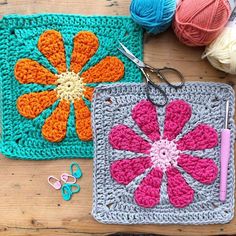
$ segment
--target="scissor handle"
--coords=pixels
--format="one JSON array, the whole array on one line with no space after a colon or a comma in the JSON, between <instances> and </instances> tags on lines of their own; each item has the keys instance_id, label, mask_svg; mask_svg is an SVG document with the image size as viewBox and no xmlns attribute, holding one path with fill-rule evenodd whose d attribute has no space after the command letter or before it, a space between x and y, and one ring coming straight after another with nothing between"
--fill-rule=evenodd
<instances>
[{"instance_id":1,"label":"scissor handle","mask_svg":"<svg viewBox=\"0 0 236 236\"><path fill-rule=\"evenodd\" d=\"M146 65L149 70L157 74L158 77L169 85L169 86L177 89L183 87L184 83L185 83L184 78L184 77L181 72L176 69L171 67L155 68ZM165 72L169 72L167 71L175 73L179 79L180 80L179 84L175 85L177 84L172 84L167 78L164 74Z\"/></svg>"},{"instance_id":2,"label":"scissor handle","mask_svg":"<svg viewBox=\"0 0 236 236\"><path fill-rule=\"evenodd\" d=\"M144 68L140 68L140 69L142 72L146 80L145 89L146 94L149 101L153 103L155 105L161 107L165 106L167 104L168 100L166 93L162 90L160 86L154 83L151 79L148 73L146 73ZM152 87L153 87L159 90L160 94L164 97L164 102L159 104L154 102L151 97L150 94L149 88ZM151 70L151 67L149 67L147 68Z\"/></svg>"},{"instance_id":3,"label":"scissor handle","mask_svg":"<svg viewBox=\"0 0 236 236\"><path fill-rule=\"evenodd\" d=\"M145 90L148 100L154 104L155 105L159 107L162 107L166 105L168 101L168 99L166 93L163 91L159 85L157 85L150 80L148 80L145 85ZM150 87L152 87L157 88L163 97L164 98L164 102L162 103L157 103L153 101L150 95Z\"/></svg>"}]
</instances>

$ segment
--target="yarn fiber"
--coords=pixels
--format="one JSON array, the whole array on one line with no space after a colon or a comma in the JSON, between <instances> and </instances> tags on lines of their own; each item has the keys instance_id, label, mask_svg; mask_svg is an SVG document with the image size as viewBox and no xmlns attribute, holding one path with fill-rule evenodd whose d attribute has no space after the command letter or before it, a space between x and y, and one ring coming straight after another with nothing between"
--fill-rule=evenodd
<instances>
[{"instance_id":1,"label":"yarn fiber","mask_svg":"<svg viewBox=\"0 0 236 236\"><path fill-rule=\"evenodd\" d=\"M138 24L145 28L149 34L150 33L157 34L164 31L170 26L175 12L176 6L176 0L132 0L130 7L130 11L132 19Z\"/></svg>"},{"instance_id":2,"label":"yarn fiber","mask_svg":"<svg viewBox=\"0 0 236 236\"><path fill-rule=\"evenodd\" d=\"M118 39L126 43L137 57L142 58L142 29L129 17L89 16L54 14L39 14L26 16L18 15L12 15L4 16L0 23L0 85L1 129L0 152L4 155L12 158L40 160L62 158L93 158L93 146L91 126L91 108L93 93L96 86L103 81L113 83L118 74L125 69L125 74L117 81L130 82L134 81L141 82L142 78L140 70L117 50L114 44ZM119 72L114 71L123 64L124 68ZM83 79L79 78L83 73Z\"/></svg>"},{"instance_id":3,"label":"yarn fiber","mask_svg":"<svg viewBox=\"0 0 236 236\"><path fill-rule=\"evenodd\" d=\"M164 107L154 107L147 99L144 84L127 84L119 83L111 85L103 85L96 88L93 100L93 126L94 148L93 191L93 206L92 215L98 221L107 224L204 224L227 223L233 218L234 212L234 132L235 128L233 116L234 112L234 91L230 86L222 83L213 83L187 82L182 89L177 90L166 85L160 86L169 96L169 103ZM222 204L219 199L219 191L220 175L216 173L220 167L219 150L220 146L215 130L219 136L224 122L225 110L222 104L226 97L230 101L229 118L229 127L231 131L231 147L228 176L227 195L226 203ZM157 89L152 88L150 92L152 97L156 94ZM162 98L155 95L155 102L160 102ZM109 98L110 102L105 102Z\"/></svg>"},{"instance_id":4,"label":"yarn fiber","mask_svg":"<svg viewBox=\"0 0 236 236\"><path fill-rule=\"evenodd\" d=\"M212 66L227 73L234 74L236 74L236 21L235 23L231 25L233 26L227 25L221 34L206 48L205 52L202 57L203 58L207 57L208 61L210 62ZM236 12L235 10L235 14L236 16Z\"/></svg>"},{"instance_id":5,"label":"yarn fiber","mask_svg":"<svg viewBox=\"0 0 236 236\"><path fill-rule=\"evenodd\" d=\"M231 8L229 2L225 0L183 0L178 6L176 10L175 18L173 23L173 27L176 34L180 41L185 44L191 46L202 46L210 44L222 31L230 16L231 12Z\"/></svg>"}]
</instances>

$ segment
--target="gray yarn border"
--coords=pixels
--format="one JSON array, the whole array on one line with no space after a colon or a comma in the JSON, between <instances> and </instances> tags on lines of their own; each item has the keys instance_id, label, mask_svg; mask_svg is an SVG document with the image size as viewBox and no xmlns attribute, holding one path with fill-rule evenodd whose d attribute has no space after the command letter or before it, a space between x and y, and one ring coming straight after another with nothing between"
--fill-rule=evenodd
<instances>
[{"instance_id":1,"label":"gray yarn border","mask_svg":"<svg viewBox=\"0 0 236 236\"><path fill-rule=\"evenodd\" d=\"M94 147L94 159L93 182L93 204L92 215L97 221L108 224L191 224L195 225L200 224L221 224L228 223L234 216L234 194L235 180L234 157L235 124L233 119L235 102L234 91L229 85L221 83L201 82L187 82L183 88L176 93L176 98L178 98L178 93L188 97L190 91L200 91L203 93L213 89L216 94L219 90L223 91L221 95L222 100L228 99L230 102L230 107L229 124L231 131L231 149L229 169L228 179L227 198L226 202L224 204L219 202L216 208L212 210L204 210L200 212L190 212L187 210L183 213L176 213L177 209L173 207L173 214L160 212L156 212L152 210L142 211L131 214L131 213L123 211L114 211L105 206L104 197L106 187L100 183L104 182L104 176L100 172L98 166L101 161L106 155L109 156L102 147L106 141L103 133L98 131L104 124L103 104L106 98L129 94L138 98L141 97L145 97L144 84L136 83L132 83L109 85L101 85L96 88L93 99L92 108ZM160 86L166 91L167 94L175 93L174 89L171 88L164 84ZM154 89L150 92L158 102L159 97L154 95L158 92ZM104 187L98 190L98 185ZM219 135L219 142L220 140L220 133Z\"/></svg>"}]
</instances>

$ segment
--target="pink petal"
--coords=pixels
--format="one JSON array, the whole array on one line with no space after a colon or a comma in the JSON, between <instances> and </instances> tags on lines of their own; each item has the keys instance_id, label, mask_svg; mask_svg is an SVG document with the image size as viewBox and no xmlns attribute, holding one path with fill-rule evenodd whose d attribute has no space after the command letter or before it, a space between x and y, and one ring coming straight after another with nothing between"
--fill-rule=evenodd
<instances>
[{"instance_id":1,"label":"pink petal","mask_svg":"<svg viewBox=\"0 0 236 236\"><path fill-rule=\"evenodd\" d=\"M132 117L139 127L152 141L156 141L160 139L159 126L157 118L156 108L151 102L146 100L143 100L140 102L133 108L132 113Z\"/></svg>"},{"instance_id":2,"label":"pink petal","mask_svg":"<svg viewBox=\"0 0 236 236\"><path fill-rule=\"evenodd\" d=\"M218 174L218 168L214 161L212 159L208 158L203 159L196 157L184 154L181 154L179 158L178 159L178 165L180 166L189 174L195 179L200 182L204 184L211 184L216 178Z\"/></svg>"},{"instance_id":3,"label":"pink petal","mask_svg":"<svg viewBox=\"0 0 236 236\"><path fill-rule=\"evenodd\" d=\"M154 168L142 181L136 190L134 194L134 197L137 204L142 207L148 208L153 207L158 204L159 204L160 200L160 188L163 175L163 173L160 169L156 168Z\"/></svg>"},{"instance_id":4,"label":"pink petal","mask_svg":"<svg viewBox=\"0 0 236 236\"><path fill-rule=\"evenodd\" d=\"M118 160L114 162L113 162L110 168L110 172L113 179L117 181L118 183L126 185L128 184L134 179L138 176L142 174L147 169L152 166L151 159L150 157L137 157L139 158L127 159Z\"/></svg>"},{"instance_id":5,"label":"pink petal","mask_svg":"<svg viewBox=\"0 0 236 236\"><path fill-rule=\"evenodd\" d=\"M174 100L167 105L166 109L166 113L164 127L164 138L169 140L170 141L174 139L181 131L186 123L190 118L192 113L191 108L191 106L189 104L182 100Z\"/></svg>"},{"instance_id":6,"label":"pink petal","mask_svg":"<svg viewBox=\"0 0 236 236\"><path fill-rule=\"evenodd\" d=\"M118 125L114 127L113 127L109 135L109 141L112 146L114 149L123 150L141 153L148 153L151 147L151 145L145 140L139 136L130 128L124 125Z\"/></svg>"},{"instance_id":7,"label":"pink petal","mask_svg":"<svg viewBox=\"0 0 236 236\"><path fill-rule=\"evenodd\" d=\"M193 200L194 196L194 190L190 187L177 169L172 167L173 168L169 168L166 173L167 175L167 181L168 185L167 186L167 190L170 202L174 207L181 208L185 207L190 204Z\"/></svg>"},{"instance_id":8,"label":"pink petal","mask_svg":"<svg viewBox=\"0 0 236 236\"><path fill-rule=\"evenodd\" d=\"M215 129L205 124L200 124L182 138L177 142L178 148L178 149L183 150L202 150L215 147L217 145L218 141L218 137L217 133Z\"/></svg>"}]
</instances>

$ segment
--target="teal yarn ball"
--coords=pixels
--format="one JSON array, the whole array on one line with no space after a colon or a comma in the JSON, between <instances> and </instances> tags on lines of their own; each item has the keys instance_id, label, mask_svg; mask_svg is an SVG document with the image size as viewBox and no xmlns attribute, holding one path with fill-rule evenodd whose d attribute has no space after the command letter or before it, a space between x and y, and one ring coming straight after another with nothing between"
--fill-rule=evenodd
<instances>
[{"instance_id":1,"label":"teal yarn ball","mask_svg":"<svg viewBox=\"0 0 236 236\"><path fill-rule=\"evenodd\" d=\"M176 7L176 0L132 0L130 7L130 11L132 19L138 24L140 25L147 30L148 33L157 34L164 31L171 25L172 19L173 19Z\"/></svg>"}]
</instances>

